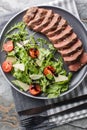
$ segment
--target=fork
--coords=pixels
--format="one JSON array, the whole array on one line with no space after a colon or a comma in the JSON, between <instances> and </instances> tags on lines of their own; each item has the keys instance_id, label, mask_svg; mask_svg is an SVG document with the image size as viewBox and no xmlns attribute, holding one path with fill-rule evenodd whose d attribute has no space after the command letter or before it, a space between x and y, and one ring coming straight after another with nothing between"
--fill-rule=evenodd
<instances>
[{"instance_id":1,"label":"fork","mask_svg":"<svg viewBox=\"0 0 87 130\"><path fill-rule=\"evenodd\" d=\"M46 120L47 120L53 116L57 116L59 114L60 115L64 115L66 113L70 114L68 113L73 112L79 109L86 109L86 107L87 103L83 104L81 104L75 107L69 108L67 110L63 110L63 111L52 114L47 115L43 114L42 113L33 115L25 119L22 119L20 122L22 127L27 127L28 126L33 127L40 124Z\"/></svg>"}]
</instances>

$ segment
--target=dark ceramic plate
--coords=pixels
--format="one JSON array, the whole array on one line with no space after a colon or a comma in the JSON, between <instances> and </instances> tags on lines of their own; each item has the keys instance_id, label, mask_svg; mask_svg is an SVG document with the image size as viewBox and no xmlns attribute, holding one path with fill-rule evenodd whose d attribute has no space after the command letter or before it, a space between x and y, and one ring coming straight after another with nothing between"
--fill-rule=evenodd
<instances>
[{"instance_id":1,"label":"dark ceramic plate","mask_svg":"<svg viewBox=\"0 0 87 130\"><path fill-rule=\"evenodd\" d=\"M85 51L87 51L87 33L85 28L81 22L80 20L79 20L74 16L70 13L66 11L63 9L51 6L38 6L41 7L49 9L52 9L54 12L58 13L65 18L68 22L73 28L74 32L76 33L83 43L83 48L84 46ZM2 63L5 59L5 53L1 51L2 47L2 44L5 37L5 34L10 28L12 26L16 23L22 21L22 19L26 11L26 10L23 11L15 15L6 25L3 30L1 34L0 45L0 64L2 64ZM86 75L87 66L85 65L82 69L77 72L73 74L73 77L71 81L69 86L69 90L66 92L61 94L60 96L62 96L67 94L77 87L82 81ZM11 81L13 78L11 74L7 74L2 71L2 68L1 70L4 76L12 87L14 88L19 92L25 95L33 98L42 99L47 99L49 98L42 96L44 95L37 96L33 96L28 93L20 91L16 86L11 83ZM43 37L47 39L46 37L41 34L37 33L36 36L37 37ZM29 29L29 33L31 33L34 31L30 31Z\"/></svg>"}]
</instances>

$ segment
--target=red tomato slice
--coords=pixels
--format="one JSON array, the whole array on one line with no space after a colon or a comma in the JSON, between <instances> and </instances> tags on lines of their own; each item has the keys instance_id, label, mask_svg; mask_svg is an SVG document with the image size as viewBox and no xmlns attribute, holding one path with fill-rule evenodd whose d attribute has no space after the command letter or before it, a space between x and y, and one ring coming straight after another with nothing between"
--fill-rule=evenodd
<instances>
[{"instance_id":1,"label":"red tomato slice","mask_svg":"<svg viewBox=\"0 0 87 130\"><path fill-rule=\"evenodd\" d=\"M29 51L29 55L33 58L37 58L39 54L39 51L35 48L31 48Z\"/></svg>"},{"instance_id":2,"label":"red tomato slice","mask_svg":"<svg viewBox=\"0 0 87 130\"><path fill-rule=\"evenodd\" d=\"M13 47L13 42L10 40L11 41L7 41L7 42L3 44L3 47L4 51L9 52L13 50L14 46Z\"/></svg>"},{"instance_id":3,"label":"red tomato slice","mask_svg":"<svg viewBox=\"0 0 87 130\"><path fill-rule=\"evenodd\" d=\"M46 66L48 67L45 67L43 73L45 74L43 75L51 74L52 74L52 76L55 71L54 67L50 66Z\"/></svg>"},{"instance_id":4,"label":"red tomato slice","mask_svg":"<svg viewBox=\"0 0 87 130\"><path fill-rule=\"evenodd\" d=\"M38 85L30 85L29 90L29 92L33 95L39 95L37 94L41 93L41 87Z\"/></svg>"},{"instance_id":5,"label":"red tomato slice","mask_svg":"<svg viewBox=\"0 0 87 130\"><path fill-rule=\"evenodd\" d=\"M52 72L46 67L43 72L45 74L43 75L51 74L52 76Z\"/></svg>"},{"instance_id":6,"label":"red tomato slice","mask_svg":"<svg viewBox=\"0 0 87 130\"><path fill-rule=\"evenodd\" d=\"M2 64L2 68L4 72L10 72L12 69L12 63L8 61L4 61Z\"/></svg>"}]
</instances>

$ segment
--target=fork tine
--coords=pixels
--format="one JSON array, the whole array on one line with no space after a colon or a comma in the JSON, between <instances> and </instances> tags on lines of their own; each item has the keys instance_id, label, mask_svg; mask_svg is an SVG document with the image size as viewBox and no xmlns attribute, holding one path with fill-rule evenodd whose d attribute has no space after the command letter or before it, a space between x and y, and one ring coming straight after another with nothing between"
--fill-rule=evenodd
<instances>
[{"instance_id":1,"label":"fork tine","mask_svg":"<svg viewBox=\"0 0 87 130\"><path fill-rule=\"evenodd\" d=\"M34 126L30 123L26 123L28 124L21 124L22 127L30 126Z\"/></svg>"},{"instance_id":2,"label":"fork tine","mask_svg":"<svg viewBox=\"0 0 87 130\"><path fill-rule=\"evenodd\" d=\"M32 120L29 120L21 122L22 124L26 124L30 122L32 122Z\"/></svg>"},{"instance_id":3,"label":"fork tine","mask_svg":"<svg viewBox=\"0 0 87 130\"><path fill-rule=\"evenodd\" d=\"M21 120L21 125L24 126L30 126L28 125L32 126L37 125L43 122L44 121L43 117L39 116L32 116L34 117L30 117L26 119ZM38 119L39 119L39 120L38 121Z\"/></svg>"},{"instance_id":4,"label":"fork tine","mask_svg":"<svg viewBox=\"0 0 87 130\"><path fill-rule=\"evenodd\" d=\"M24 126L33 125L38 123L37 118L38 117L33 117L29 118L26 119L22 120L21 121L21 125Z\"/></svg>"},{"instance_id":5,"label":"fork tine","mask_svg":"<svg viewBox=\"0 0 87 130\"><path fill-rule=\"evenodd\" d=\"M25 122L22 123L21 121L21 125L24 126L30 126L34 124L30 121L25 123Z\"/></svg>"},{"instance_id":6,"label":"fork tine","mask_svg":"<svg viewBox=\"0 0 87 130\"><path fill-rule=\"evenodd\" d=\"M23 124L21 122L21 126L25 127L26 126L31 126L31 123Z\"/></svg>"},{"instance_id":7,"label":"fork tine","mask_svg":"<svg viewBox=\"0 0 87 130\"><path fill-rule=\"evenodd\" d=\"M39 120L37 119L43 118L39 116L34 116L21 120L21 122L26 122L31 121L35 122Z\"/></svg>"},{"instance_id":8,"label":"fork tine","mask_svg":"<svg viewBox=\"0 0 87 130\"><path fill-rule=\"evenodd\" d=\"M32 120L29 120L25 121L21 121L21 125L22 124L32 123Z\"/></svg>"},{"instance_id":9,"label":"fork tine","mask_svg":"<svg viewBox=\"0 0 87 130\"><path fill-rule=\"evenodd\" d=\"M30 118L22 119L21 122L25 122L33 119L33 117L28 117Z\"/></svg>"},{"instance_id":10,"label":"fork tine","mask_svg":"<svg viewBox=\"0 0 87 130\"><path fill-rule=\"evenodd\" d=\"M20 125L26 127L27 126L31 126L31 127L35 125L39 125L37 124L32 123L34 122L26 122L28 123L24 123Z\"/></svg>"}]
</instances>

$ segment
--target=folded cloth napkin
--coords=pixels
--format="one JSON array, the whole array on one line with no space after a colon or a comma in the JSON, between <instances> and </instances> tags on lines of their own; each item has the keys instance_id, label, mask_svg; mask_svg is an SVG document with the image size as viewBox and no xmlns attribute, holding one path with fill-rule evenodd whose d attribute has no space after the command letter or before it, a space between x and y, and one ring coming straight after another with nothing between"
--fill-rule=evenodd
<instances>
[{"instance_id":1,"label":"folded cloth napkin","mask_svg":"<svg viewBox=\"0 0 87 130\"><path fill-rule=\"evenodd\" d=\"M87 88L86 88L87 87L87 76L79 86L70 93L62 97L56 99L53 99L53 100L37 100L37 99L33 99L23 95L16 91L15 89L12 88L13 96L14 96L15 106L16 106L16 110L17 110L17 112L23 111L21 110L32 109L32 108L37 108L41 106L45 106L45 105L52 104L57 102L60 102L64 100L71 99L71 98L74 98L79 96L87 94ZM36 130L36 129L40 129L41 130L42 129L42 130L45 130L49 128L49 129L52 128L52 125L54 127L55 126L55 127L66 122L72 121L77 119L83 118L83 117L87 117L87 114L86 114L87 112L86 108L85 110L80 110L73 113L72 112L68 114L66 114L62 116L57 116L55 117L55 116L52 119L48 120L37 127L34 127L34 129ZM75 16L79 18L78 12L76 7L76 5L74 0L54 0L53 2L47 3L45 5L52 5L57 7L61 7L71 12L71 13L74 14ZM76 106L80 104L82 104L84 103L87 102L87 100L83 100L81 102L76 102L72 104L68 104L68 105L63 105L61 107L57 107L58 108L52 109L45 112L48 115L48 114L52 114L56 112L58 112L62 110L64 110L70 107ZM5 12L4 13L5 15L4 16L5 16L5 19L4 19L4 17L3 17L2 21L4 21L4 23L2 22L3 25L2 26L4 25L4 23L10 18L11 15L8 16L5 13ZM19 116L20 120L22 119L25 118L24 116ZM28 128L23 128L23 130L28 130ZM10 9L7 11L10 12ZM14 15L16 12L14 11ZM5 19L7 20L5 21ZM17 11L18 12L18 10ZM41 127L43 127L41 128ZM10 14L10 13L9 13ZM7 17L6 16L7 16ZM7 18L7 19L6 18ZM4 19L4 20L3 19ZM28 117L28 116L27 116ZM46 126L46 127L45 127Z\"/></svg>"},{"instance_id":2,"label":"folded cloth napkin","mask_svg":"<svg viewBox=\"0 0 87 130\"><path fill-rule=\"evenodd\" d=\"M37 107L44 106L50 104L56 103L57 102L61 102L61 101L73 98L83 95L87 94L87 76L80 85L70 93L62 97L56 99L50 100L40 100L29 98L19 93L13 89L12 89L14 97L16 108L17 112L28 109L36 108ZM65 124L63 123L68 122L78 119L85 117L87 117L87 111L86 109L84 110L80 110L73 113L72 112L68 114L66 114L62 116L56 116L55 118L55 116L49 120L48 120L40 125L39 126L38 128L33 127L35 128L33 129L39 129L40 127L40 130L41 130L41 128L41 126L43 130L46 129L51 126L52 129L52 126L56 126L55 127L61 124ZM50 5L58 7L61 7L67 10L73 14L77 17L79 18L79 15L77 10L76 5L74 0L70 1L72 0L55 0L55 1L45 4L46 5ZM49 114L52 114L56 112L54 111L58 112L62 110L64 110L70 107L76 106L82 103L83 103L87 102L87 100L84 100L80 102L74 102L76 103L65 105L60 106L62 107L56 107L55 109L51 109L47 111L46 112L47 116ZM20 121L23 117L24 116L20 116ZM25 129L24 127L23 129Z\"/></svg>"}]
</instances>

